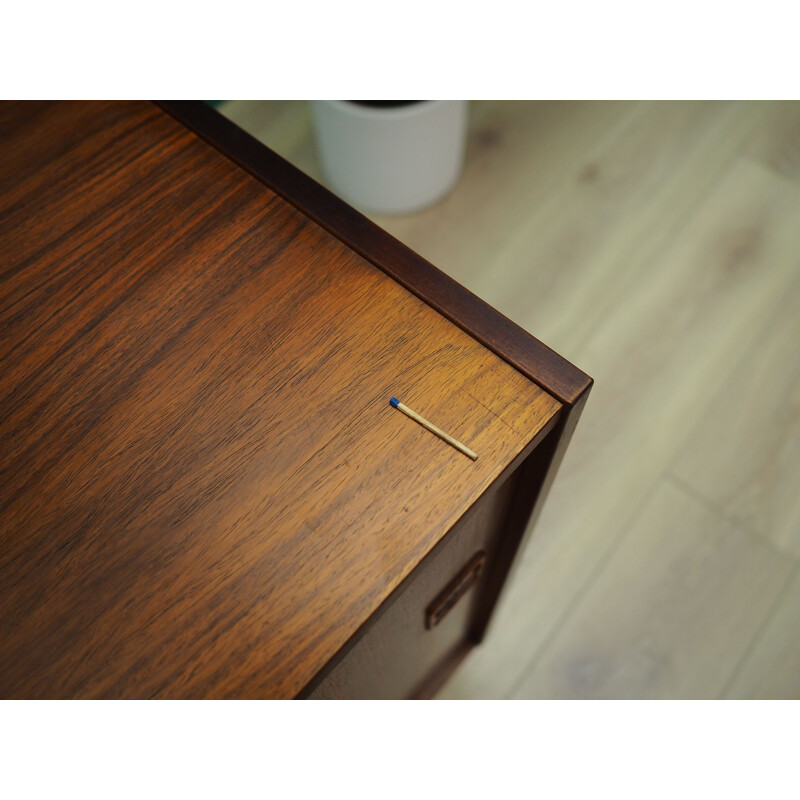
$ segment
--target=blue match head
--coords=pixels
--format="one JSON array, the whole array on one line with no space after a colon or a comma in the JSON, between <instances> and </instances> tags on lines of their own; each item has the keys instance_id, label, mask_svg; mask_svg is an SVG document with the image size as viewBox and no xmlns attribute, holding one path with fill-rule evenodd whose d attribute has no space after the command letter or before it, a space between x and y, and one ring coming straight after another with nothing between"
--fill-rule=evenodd
<instances>
[{"instance_id":1,"label":"blue match head","mask_svg":"<svg viewBox=\"0 0 800 800\"><path fill-rule=\"evenodd\" d=\"M397 407L399 403L398 399L394 397L393 396L390 400L390 405L394 407Z\"/></svg>"}]
</instances>

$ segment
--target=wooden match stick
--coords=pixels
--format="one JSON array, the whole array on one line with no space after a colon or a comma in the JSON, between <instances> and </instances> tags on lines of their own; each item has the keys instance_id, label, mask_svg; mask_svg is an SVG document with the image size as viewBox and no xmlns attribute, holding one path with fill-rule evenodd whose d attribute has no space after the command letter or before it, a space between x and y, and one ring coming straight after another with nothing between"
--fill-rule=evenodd
<instances>
[{"instance_id":1,"label":"wooden match stick","mask_svg":"<svg viewBox=\"0 0 800 800\"><path fill-rule=\"evenodd\" d=\"M478 457L476 453L409 408L402 404L397 398L391 397L390 404L454 447L461 452L474 460Z\"/></svg>"}]
</instances>

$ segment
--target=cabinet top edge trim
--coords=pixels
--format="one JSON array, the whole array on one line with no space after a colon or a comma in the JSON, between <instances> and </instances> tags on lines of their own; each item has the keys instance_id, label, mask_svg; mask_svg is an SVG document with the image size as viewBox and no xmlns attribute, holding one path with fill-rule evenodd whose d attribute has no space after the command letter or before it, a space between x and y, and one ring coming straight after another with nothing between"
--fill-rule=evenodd
<instances>
[{"instance_id":1,"label":"cabinet top edge trim","mask_svg":"<svg viewBox=\"0 0 800 800\"><path fill-rule=\"evenodd\" d=\"M418 297L563 404L573 406L591 387L593 379L426 260L203 101L155 101L160 108L371 263Z\"/></svg>"}]
</instances>

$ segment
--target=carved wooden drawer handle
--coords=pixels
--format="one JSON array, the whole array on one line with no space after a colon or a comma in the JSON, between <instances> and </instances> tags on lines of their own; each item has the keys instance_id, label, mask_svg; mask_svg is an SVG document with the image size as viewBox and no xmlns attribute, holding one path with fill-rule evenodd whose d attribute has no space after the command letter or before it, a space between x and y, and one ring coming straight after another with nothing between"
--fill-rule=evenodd
<instances>
[{"instance_id":1,"label":"carved wooden drawer handle","mask_svg":"<svg viewBox=\"0 0 800 800\"><path fill-rule=\"evenodd\" d=\"M428 607L426 611L426 628L431 629L437 625L455 605L462 596L471 588L481 575L485 559L485 551L480 551L475 554Z\"/></svg>"}]
</instances>

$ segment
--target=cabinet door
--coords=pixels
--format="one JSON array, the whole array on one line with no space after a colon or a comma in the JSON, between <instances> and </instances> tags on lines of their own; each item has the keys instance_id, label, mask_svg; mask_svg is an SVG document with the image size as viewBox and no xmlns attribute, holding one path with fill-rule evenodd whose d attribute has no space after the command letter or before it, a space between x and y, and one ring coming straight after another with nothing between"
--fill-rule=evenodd
<instances>
[{"instance_id":1,"label":"cabinet door","mask_svg":"<svg viewBox=\"0 0 800 800\"><path fill-rule=\"evenodd\" d=\"M338 658L324 670L305 695L310 699L387 699L426 696L436 691L442 679L472 645L470 630L487 577L491 572L499 538L503 529L516 479L516 472L498 486L492 486L423 561L345 648Z\"/></svg>"}]
</instances>

